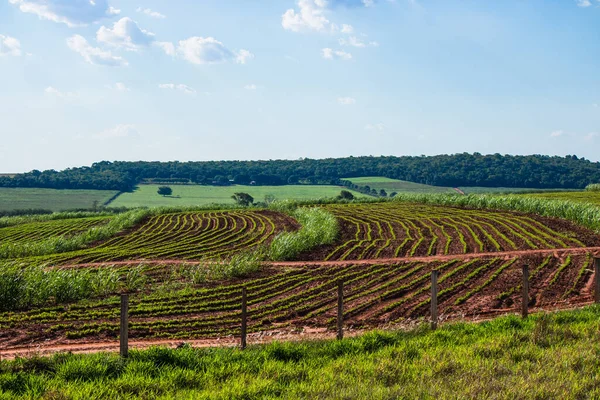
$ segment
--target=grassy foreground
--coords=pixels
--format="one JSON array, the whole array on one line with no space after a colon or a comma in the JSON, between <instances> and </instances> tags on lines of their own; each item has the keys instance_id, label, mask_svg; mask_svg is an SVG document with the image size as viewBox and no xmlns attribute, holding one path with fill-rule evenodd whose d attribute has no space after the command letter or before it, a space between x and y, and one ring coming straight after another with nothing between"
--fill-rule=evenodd
<instances>
[{"instance_id":1,"label":"grassy foreground","mask_svg":"<svg viewBox=\"0 0 600 400\"><path fill-rule=\"evenodd\" d=\"M138 189L130 193L124 193L110 203L110 207L160 207L199 206L218 203L223 204L235 204L231 196L237 192L244 192L253 196L255 202L263 201L266 195L273 195L276 200L290 199L297 200L305 200L336 197L343 188L338 186L306 185L264 186L246 186L242 185L222 186L180 185L169 185L173 190L172 196L162 196L157 194L158 187L164 185L139 185ZM356 197L365 197L361 193L353 192Z\"/></svg>"},{"instance_id":2,"label":"grassy foreground","mask_svg":"<svg viewBox=\"0 0 600 400\"><path fill-rule=\"evenodd\" d=\"M67 189L63 190L36 188L0 188L0 211L24 210L33 209L44 209L53 211L57 211L77 209L91 209L96 201L96 206L101 206L119 192L115 191L105 190L71 190Z\"/></svg>"},{"instance_id":3,"label":"grassy foreground","mask_svg":"<svg viewBox=\"0 0 600 400\"><path fill-rule=\"evenodd\" d=\"M279 343L250 347L244 351L226 348L196 349L186 347L179 349L154 348L142 351L131 351L129 360L123 361L115 354L74 355L60 353L51 358L20 359L0 362L0 399L26 398L63 399L119 399L123 398L234 399L295 398L371 399L424 398L449 399L463 398L526 399L579 399L600 397L600 307L592 306L581 310L535 315L524 321L514 315L478 324L462 323L448 324L433 332L424 326L407 332L372 332L357 338L334 341Z\"/></svg>"}]
</instances>

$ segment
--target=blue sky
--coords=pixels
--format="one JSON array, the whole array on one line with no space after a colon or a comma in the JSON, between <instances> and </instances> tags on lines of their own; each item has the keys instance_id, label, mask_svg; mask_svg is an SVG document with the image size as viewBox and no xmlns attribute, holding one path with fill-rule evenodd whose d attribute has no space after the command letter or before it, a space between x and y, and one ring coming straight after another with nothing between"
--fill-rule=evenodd
<instances>
[{"instance_id":1,"label":"blue sky","mask_svg":"<svg viewBox=\"0 0 600 400\"><path fill-rule=\"evenodd\" d=\"M189 160L315 158L367 155L412 155L469 152L513 154L573 154L600 161L600 0L504 0L500 1L450 0L208 0L197 1L161 0L0 0L0 173L88 165L99 160Z\"/></svg>"}]
</instances>

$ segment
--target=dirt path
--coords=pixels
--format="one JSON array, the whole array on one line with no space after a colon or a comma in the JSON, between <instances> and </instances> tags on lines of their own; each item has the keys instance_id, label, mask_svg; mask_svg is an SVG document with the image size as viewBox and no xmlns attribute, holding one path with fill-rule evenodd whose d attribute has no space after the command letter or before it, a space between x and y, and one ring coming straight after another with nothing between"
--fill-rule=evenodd
<instances>
[{"instance_id":1,"label":"dirt path","mask_svg":"<svg viewBox=\"0 0 600 400\"><path fill-rule=\"evenodd\" d=\"M18 357L45 356L60 352L83 353L112 352L119 352L120 346L118 341L106 342L95 342L79 342L68 344L52 345L35 345L14 347L6 349L0 349L0 359L12 359ZM249 344L262 344L277 341L294 341L334 339L337 332L329 331L325 328L313 328L305 327L302 331L282 330L275 330L248 334L247 340ZM229 336L217 338L177 340L173 339L155 340L138 340L129 342L129 349L144 349L155 346L163 346L173 348L185 343L198 348L213 347L235 347L239 345L239 338ZM353 337L365 332L366 330L349 329L345 331L345 337Z\"/></svg>"},{"instance_id":2,"label":"dirt path","mask_svg":"<svg viewBox=\"0 0 600 400\"><path fill-rule=\"evenodd\" d=\"M120 344L116 341L97 342L81 342L62 344L55 344L22 346L5 349L0 349L0 360L9 360L19 357L50 356L56 353L66 352L78 354L88 354L102 352L119 353ZM293 342L311 340L330 340L336 338L336 332L325 328L317 328L305 327L301 330L274 330L248 334L247 341L248 345L265 344L277 341ZM129 349L145 349L156 346L175 348L185 343L197 348L220 347L235 347L239 345L239 337L229 336L217 338L178 340L171 339L155 340L137 340L129 342ZM518 314L516 309L506 309L482 314L468 318L458 315L439 315L440 323L449 322L463 322L480 323L503 315ZM375 329L384 330L405 330L414 328L424 321L422 318L418 320L410 320L403 324L391 324L365 329L354 329L350 327L344 329L344 337L355 337ZM564 310L573 310L593 303L589 298L579 303L566 305L561 307L531 308L530 314L538 312L554 312Z\"/></svg>"},{"instance_id":3,"label":"dirt path","mask_svg":"<svg viewBox=\"0 0 600 400\"><path fill-rule=\"evenodd\" d=\"M328 266L363 265L386 264L391 264L412 261L428 262L473 259L474 258L509 258L526 256L545 255L553 255L558 256L559 254L572 255L578 255L591 253L595 256L600 256L600 247L583 247L579 248L569 248L509 251L444 255L371 259L334 261L304 261L264 262L264 265L279 267ZM137 260L106 262L76 264L56 266L62 268L81 268L143 264L150 265L196 265L210 263L206 261L196 261L169 259L163 260Z\"/></svg>"}]
</instances>

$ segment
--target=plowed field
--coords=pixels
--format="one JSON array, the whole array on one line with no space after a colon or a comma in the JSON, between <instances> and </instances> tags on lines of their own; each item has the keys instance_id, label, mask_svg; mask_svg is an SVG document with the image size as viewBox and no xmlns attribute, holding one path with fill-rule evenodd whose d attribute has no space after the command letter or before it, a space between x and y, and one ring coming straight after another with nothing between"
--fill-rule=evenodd
<instances>
[{"instance_id":1,"label":"plowed field","mask_svg":"<svg viewBox=\"0 0 600 400\"><path fill-rule=\"evenodd\" d=\"M249 332L305 326L332 328L335 324L336 286L341 279L345 285L345 320L348 325L370 327L391 323L400 323L427 315L430 304L430 274L433 269L439 270L439 307L441 315L449 318L490 315L514 310L520 303L521 267L524 262L530 265L530 307L557 307L590 302L591 255L567 250L551 256L538 255L522 258L500 257L467 258L441 262L402 262L394 264L362 263L339 266L280 268L266 270L258 277L216 285L204 285L193 290L148 292L132 296L130 334L133 339L180 338L200 338L235 335L239 332L241 295L241 287L246 286L248 293ZM77 304L46 307L23 312L0 314L0 345L5 348L43 341L50 343L115 340L119 330L119 300L117 296L108 299ZM159 285L172 266L156 265L145 270L155 285Z\"/></svg>"},{"instance_id":2,"label":"plowed field","mask_svg":"<svg viewBox=\"0 0 600 400\"><path fill-rule=\"evenodd\" d=\"M515 311L520 306L521 266L530 265L530 308L567 307L592 301L593 254L599 251L600 238L592 232L566 221L508 212L494 212L398 203L324 206L340 221L341 233L336 243L302 255L303 261L265 264L261 272L250 277L222 282L191 283L183 278L182 269L202 266L203 260L224 257L267 243L280 232L297 230L300 226L292 218L280 213L254 210L163 214L150 218L137 227L83 250L46 257L55 266L101 269L112 268L124 276L134 265L146 276L147 284L130 298L130 335L133 340L192 339L230 337L239 333L242 286L248 291L249 333L305 328L334 328L335 322L337 281L344 281L345 326L369 328L428 318L430 303L430 278L432 269L439 270L439 311L443 318L486 316ZM115 341L119 331L119 303L118 292L108 296L69 304L56 304L23 311L0 313L0 350L40 343L55 345ZM22 228L0 228L0 237L28 240L9 233ZM102 221L73 220L73 230ZM72 232L61 224L61 232Z\"/></svg>"},{"instance_id":3,"label":"plowed field","mask_svg":"<svg viewBox=\"0 0 600 400\"><path fill-rule=\"evenodd\" d=\"M334 246L328 246L304 255L304 259L319 260L356 260L444 254L457 254L553 248L561 248L594 246L600 244L598 236L589 231L566 221L508 212L495 212L413 204L383 203L379 204L333 205L327 207L340 221L342 233L340 241Z\"/></svg>"}]
</instances>

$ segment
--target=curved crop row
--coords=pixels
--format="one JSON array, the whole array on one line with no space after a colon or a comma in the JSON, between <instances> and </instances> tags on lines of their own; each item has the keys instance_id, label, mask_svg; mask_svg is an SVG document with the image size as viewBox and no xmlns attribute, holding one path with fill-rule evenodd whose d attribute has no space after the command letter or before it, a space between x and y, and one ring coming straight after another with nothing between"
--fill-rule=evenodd
<instances>
[{"instance_id":1,"label":"curved crop row","mask_svg":"<svg viewBox=\"0 0 600 400\"><path fill-rule=\"evenodd\" d=\"M37 260L38 264L43 262L55 264L107 262L126 260L187 259L219 259L255 248L270 241L279 233L293 229L296 223L290 218L280 213L268 211L233 210L231 211L213 211L161 214L150 217L141 225L134 229L116 236L91 248L44 257Z\"/></svg>"},{"instance_id":2,"label":"curved crop row","mask_svg":"<svg viewBox=\"0 0 600 400\"><path fill-rule=\"evenodd\" d=\"M441 314L461 316L504 312L519 305L522 259L489 258L426 263L418 262L367 265L355 264L279 270L253 278L220 285L206 285L183 291L164 290L133 296L130 301L131 336L135 338L167 337L174 338L210 337L236 334L239 330L241 288L246 286L248 294L249 332L255 332L286 327L311 325L333 327L336 307L336 286L338 281L344 281L345 319L347 324L373 326L427 316L429 311L431 270L439 270L439 308ZM119 301L116 296L112 298L35 309L29 311L0 314L0 345L17 345L15 332L26 333L28 340L116 337L118 331ZM531 268L530 295L533 306L541 307L587 301L591 295L585 291L591 277L588 272L591 256L573 254L567 257L537 256L526 259ZM159 267L153 266L145 272L157 279L168 266Z\"/></svg>"},{"instance_id":3,"label":"curved crop row","mask_svg":"<svg viewBox=\"0 0 600 400\"><path fill-rule=\"evenodd\" d=\"M538 217L506 212L453 208L440 206L392 202L367 204L327 205L326 209L336 216L340 222L342 235L338 243L315 254L305 254L307 259L347 260L474 253L520 250L593 246L598 244L598 238L584 229L564 221L543 220Z\"/></svg>"}]
</instances>

